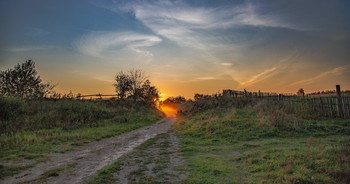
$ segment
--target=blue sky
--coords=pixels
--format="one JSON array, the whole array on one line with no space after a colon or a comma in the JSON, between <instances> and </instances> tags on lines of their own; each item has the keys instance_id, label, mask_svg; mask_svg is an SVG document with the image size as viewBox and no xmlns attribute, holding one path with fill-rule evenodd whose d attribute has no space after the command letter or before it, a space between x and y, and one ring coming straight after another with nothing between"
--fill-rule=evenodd
<instances>
[{"instance_id":1,"label":"blue sky","mask_svg":"<svg viewBox=\"0 0 350 184\"><path fill-rule=\"evenodd\" d=\"M39 72L44 80L58 83L57 90L62 92L99 93L113 93L113 77L119 71L135 68L144 70L150 77L152 82L159 87L165 96L180 95L190 97L195 93L212 93L225 88L286 92L295 92L302 87L308 92L319 90L333 89L336 84L340 84L345 88L350 89L350 20L350 2L345 0L315 0L305 1L299 0L251 1L166 1L136 1L116 0L90 1L78 0L74 1L62 0L0 0L0 70L5 69L30 58L36 61Z\"/></svg>"}]
</instances>

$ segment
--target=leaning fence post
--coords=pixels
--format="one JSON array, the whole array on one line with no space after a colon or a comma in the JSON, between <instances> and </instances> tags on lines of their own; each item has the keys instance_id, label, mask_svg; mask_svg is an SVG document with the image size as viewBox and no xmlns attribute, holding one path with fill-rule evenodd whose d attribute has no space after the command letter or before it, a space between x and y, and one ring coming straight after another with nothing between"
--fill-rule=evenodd
<instances>
[{"instance_id":1,"label":"leaning fence post","mask_svg":"<svg viewBox=\"0 0 350 184\"><path fill-rule=\"evenodd\" d=\"M342 99L341 94L341 92L340 85L336 85L336 92L337 96L338 104L339 117L344 118L344 108Z\"/></svg>"}]
</instances>

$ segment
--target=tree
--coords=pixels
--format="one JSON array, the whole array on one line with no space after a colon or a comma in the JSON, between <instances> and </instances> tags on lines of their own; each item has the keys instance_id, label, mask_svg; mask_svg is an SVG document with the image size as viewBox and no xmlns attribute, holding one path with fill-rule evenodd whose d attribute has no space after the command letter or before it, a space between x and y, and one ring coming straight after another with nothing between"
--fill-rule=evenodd
<instances>
[{"instance_id":1,"label":"tree","mask_svg":"<svg viewBox=\"0 0 350 184\"><path fill-rule=\"evenodd\" d=\"M178 97L169 97L162 103L170 103L177 104L181 104L187 101L186 100L185 98L181 96L176 96Z\"/></svg>"},{"instance_id":2,"label":"tree","mask_svg":"<svg viewBox=\"0 0 350 184\"><path fill-rule=\"evenodd\" d=\"M35 68L35 62L31 60L28 60L21 64L17 64L13 69L9 69L4 71L0 71L0 94L3 96L15 96L23 98L28 98L43 97L48 94L52 92L52 91L55 86L49 83L43 83Z\"/></svg>"},{"instance_id":3,"label":"tree","mask_svg":"<svg viewBox=\"0 0 350 184\"><path fill-rule=\"evenodd\" d=\"M147 80L143 83L142 88L142 97L144 101L152 102L160 100L159 99L159 93L158 89L154 86L152 86L150 81L148 80Z\"/></svg>"},{"instance_id":4,"label":"tree","mask_svg":"<svg viewBox=\"0 0 350 184\"><path fill-rule=\"evenodd\" d=\"M138 99L142 98L143 92L143 86L147 79L147 78L144 73L140 70L130 70L129 73L130 83L131 81L130 97L136 101Z\"/></svg>"},{"instance_id":5,"label":"tree","mask_svg":"<svg viewBox=\"0 0 350 184\"><path fill-rule=\"evenodd\" d=\"M114 85L116 89L117 94L118 94L119 99L124 99L128 96L129 96L130 91L132 86L132 83L129 75L124 73L125 72L121 71L116 75L115 79L115 83Z\"/></svg>"},{"instance_id":6,"label":"tree","mask_svg":"<svg viewBox=\"0 0 350 184\"><path fill-rule=\"evenodd\" d=\"M303 88L301 88L297 91L297 95L300 96L305 96L305 92Z\"/></svg>"},{"instance_id":7,"label":"tree","mask_svg":"<svg viewBox=\"0 0 350 184\"><path fill-rule=\"evenodd\" d=\"M114 86L115 86L119 99L123 99L130 98L134 100L135 101L139 100L148 101L154 101L154 99L158 100L159 96L159 92L157 88L156 87L151 85L151 83L147 78L144 73L140 70L132 70L127 73L125 73L121 71L116 75L115 80Z\"/></svg>"}]
</instances>

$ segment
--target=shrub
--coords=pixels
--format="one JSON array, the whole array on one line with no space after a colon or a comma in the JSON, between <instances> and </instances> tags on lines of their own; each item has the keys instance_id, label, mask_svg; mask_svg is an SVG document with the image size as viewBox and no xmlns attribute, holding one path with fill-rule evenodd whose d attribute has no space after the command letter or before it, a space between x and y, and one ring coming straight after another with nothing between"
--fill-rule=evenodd
<instances>
[{"instance_id":1,"label":"shrub","mask_svg":"<svg viewBox=\"0 0 350 184\"><path fill-rule=\"evenodd\" d=\"M21 99L13 97L7 97L7 98L0 96L0 120L3 121L7 121L13 119L14 119L23 111L24 103Z\"/></svg>"},{"instance_id":2,"label":"shrub","mask_svg":"<svg viewBox=\"0 0 350 184\"><path fill-rule=\"evenodd\" d=\"M113 119L117 122L128 122L132 113L134 114L140 112L147 112L152 109L151 104L138 102L134 103L129 103L128 99L124 102L116 101L84 101L68 99L60 100L38 99L27 100L11 97L0 97L0 134L4 133L17 132L23 130L34 130L54 128L60 127L65 130L74 129L87 126L100 126L100 122L104 120Z\"/></svg>"}]
</instances>

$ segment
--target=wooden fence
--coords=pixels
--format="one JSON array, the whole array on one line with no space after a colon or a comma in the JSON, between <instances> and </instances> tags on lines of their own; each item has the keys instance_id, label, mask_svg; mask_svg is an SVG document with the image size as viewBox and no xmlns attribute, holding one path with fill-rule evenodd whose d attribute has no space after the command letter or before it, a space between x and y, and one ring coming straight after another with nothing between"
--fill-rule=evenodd
<instances>
[{"instance_id":1,"label":"wooden fence","mask_svg":"<svg viewBox=\"0 0 350 184\"><path fill-rule=\"evenodd\" d=\"M279 98L269 98L276 101L279 101L291 107L300 108L308 108L324 117L350 118L350 97L316 97L318 98L312 97L307 97L287 96L283 96Z\"/></svg>"},{"instance_id":2,"label":"wooden fence","mask_svg":"<svg viewBox=\"0 0 350 184\"><path fill-rule=\"evenodd\" d=\"M256 100L265 100L283 103L283 104L293 108L308 108L324 117L341 118L345 118L350 119L350 96L343 96L341 93L340 86L336 84L336 95L332 96L324 97L302 96L283 94L258 92L239 91L233 90L223 90L222 94L224 97L239 98L250 98Z\"/></svg>"},{"instance_id":3,"label":"wooden fence","mask_svg":"<svg viewBox=\"0 0 350 184\"><path fill-rule=\"evenodd\" d=\"M79 95L75 97L78 99L84 99L88 97L88 98L93 99L102 99L106 98L106 97L110 99L111 98L116 98L119 96L117 95L109 95L97 94L94 94L90 95Z\"/></svg>"}]
</instances>

